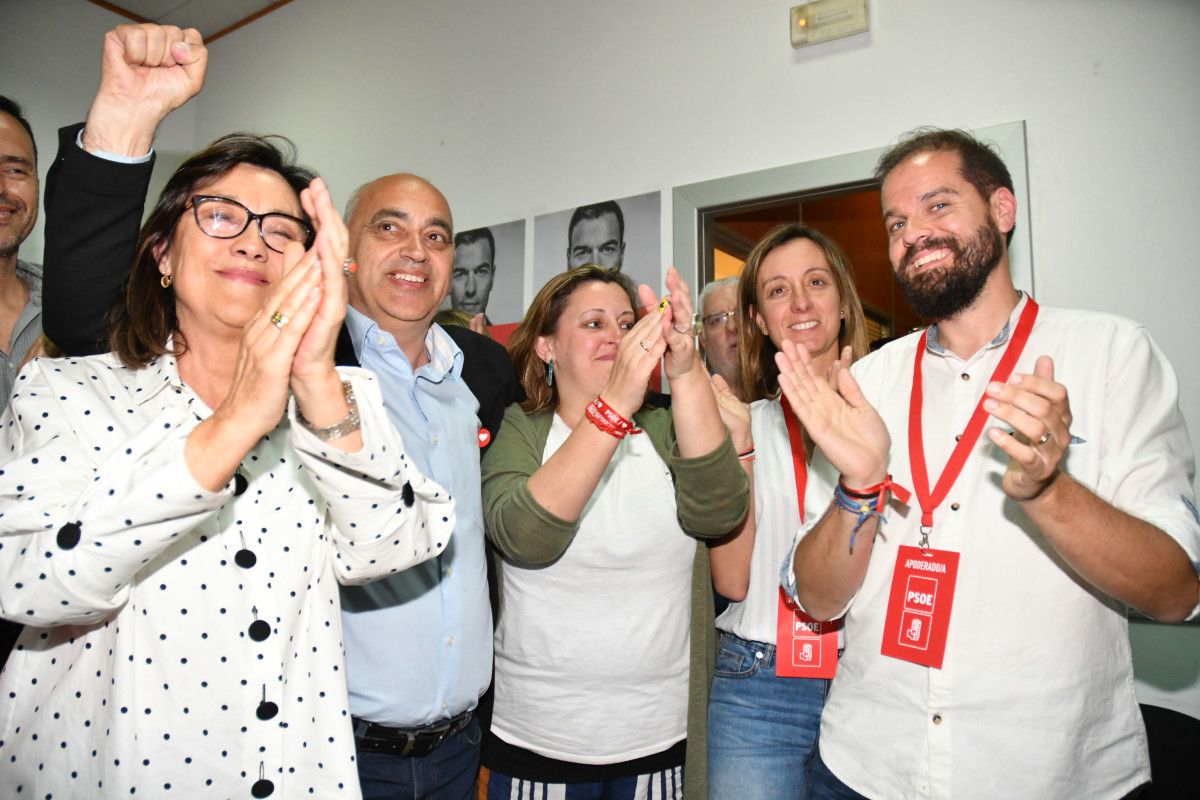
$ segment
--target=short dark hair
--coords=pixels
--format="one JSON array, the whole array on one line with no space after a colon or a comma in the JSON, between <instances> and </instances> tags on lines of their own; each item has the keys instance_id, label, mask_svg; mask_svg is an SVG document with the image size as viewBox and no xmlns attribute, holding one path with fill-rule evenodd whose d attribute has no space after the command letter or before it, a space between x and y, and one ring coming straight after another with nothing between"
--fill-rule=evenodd
<instances>
[{"instance_id":1,"label":"short dark hair","mask_svg":"<svg viewBox=\"0 0 1200 800\"><path fill-rule=\"evenodd\" d=\"M455 248L474 243L478 241L486 241L490 248L491 258L494 263L496 251L494 237L489 227L483 227L459 232L454 237L454 244Z\"/></svg>"},{"instance_id":2,"label":"short dark hair","mask_svg":"<svg viewBox=\"0 0 1200 800\"><path fill-rule=\"evenodd\" d=\"M1004 188L1012 192L1014 188L1010 172L998 153L988 144L983 142L962 129L942 129L925 127L913 130L903 135L898 143L882 155L875 168L875 177L881 184L890 173L903 162L914 155L934 151L953 151L959 155L961 163L960 171L964 179L976 189L984 200L988 201L997 189ZM1011 243L1013 229L1007 232L1006 243Z\"/></svg>"},{"instance_id":3,"label":"short dark hair","mask_svg":"<svg viewBox=\"0 0 1200 800\"><path fill-rule=\"evenodd\" d=\"M624 232L625 226L623 213L618 203L612 200L583 206L576 208L570 220L568 228L568 245L572 233L577 224L584 220L591 220L598 219L605 215L610 214L615 215L618 226L618 235L619 241L624 242Z\"/></svg>"},{"instance_id":4,"label":"short dark hair","mask_svg":"<svg viewBox=\"0 0 1200 800\"><path fill-rule=\"evenodd\" d=\"M37 147L35 138L30 124L23 114L22 108L17 102L6 96L0 94L0 113L4 113L14 117L27 133L30 139L33 149L35 165L37 160Z\"/></svg>"},{"instance_id":5,"label":"short dark hair","mask_svg":"<svg viewBox=\"0 0 1200 800\"><path fill-rule=\"evenodd\" d=\"M243 133L233 133L220 138L185 161L172 175L141 230L134 262L126 284L124 298L113 307L110 316L109 345L125 365L137 370L167 352L167 339L174 336L175 356L187 350L180 335L173 292L161 288L158 261L172 247L177 223L186 212L191 197L243 163L275 172L285 180L297 195L315 178L315 173L295 163L295 148L291 141L281 136L260 136Z\"/></svg>"}]
</instances>

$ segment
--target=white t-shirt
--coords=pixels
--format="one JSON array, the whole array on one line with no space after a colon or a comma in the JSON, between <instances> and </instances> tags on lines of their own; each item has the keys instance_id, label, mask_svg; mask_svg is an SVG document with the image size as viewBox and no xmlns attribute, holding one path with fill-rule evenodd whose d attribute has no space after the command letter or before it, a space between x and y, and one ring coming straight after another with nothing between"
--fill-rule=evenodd
<instances>
[{"instance_id":1,"label":"white t-shirt","mask_svg":"<svg viewBox=\"0 0 1200 800\"><path fill-rule=\"evenodd\" d=\"M524 569L505 562L503 573L503 609L495 638L495 700L492 731L504 741L547 757L582 764L617 763L661 752L686 737L689 661L690 592L696 544L678 525L671 475L646 434L623 439L583 512L575 538L559 560L544 568ZM557 451L571 431L556 414L548 436L543 463Z\"/></svg>"},{"instance_id":2,"label":"white t-shirt","mask_svg":"<svg viewBox=\"0 0 1200 800\"><path fill-rule=\"evenodd\" d=\"M872 797L938 798L979 797L1122 797L1150 778L1145 735L1135 696L1125 607L1077 577L1000 485L1008 457L983 435L935 516L930 546L961 553L943 668L932 669L881 655L882 632L897 548L919 542L920 511L915 498L906 513L894 506L879 536L863 584L845 616L848 643L823 715L819 749L828 767L854 790ZM1193 461L1173 370L1143 327L1111 315L1043 307L1014 372L1031 374L1038 356L1052 356L1056 380L1068 388L1073 439L1063 466L1075 478L1114 506L1156 525L1179 542L1194 563L1200 563L1200 528L1192 498ZM1008 342L1007 331L966 361L931 345L924 360L924 443L933 486ZM897 482L912 488L908 441L908 406L917 337L914 333L859 362L852 368L868 400L880 411L892 437L890 468ZM1026 302L1022 299L1010 319L1008 331Z\"/></svg>"}]
</instances>

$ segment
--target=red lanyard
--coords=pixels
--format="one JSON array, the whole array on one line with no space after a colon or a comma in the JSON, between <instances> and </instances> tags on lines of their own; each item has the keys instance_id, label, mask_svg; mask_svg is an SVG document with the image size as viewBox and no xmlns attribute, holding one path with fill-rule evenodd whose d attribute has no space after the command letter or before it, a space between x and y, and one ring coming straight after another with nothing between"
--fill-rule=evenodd
<instances>
[{"instance_id":1,"label":"red lanyard","mask_svg":"<svg viewBox=\"0 0 1200 800\"><path fill-rule=\"evenodd\" d=\"M961 435L931 494L923 444L922 416L923 398L922 362L926 347L927 330L922 333L916 350L909 411L909 439L910 465L914 487L922 512L921 525L925 536L933 525L933 513L943 501L962 470L969 455L981 434L988 415L983 408L984 395L979 401L969 421ZM1002 383L1008 379L1027 342L1038 312L1038 304L1030 297L1020 316L1009 342L989 381Z\"/></svg>"},{"instance_id":2,"label":"red lanyard","mask_svg":"<svg viewBox=\"0 0 1200 800\"><path fill-rule=\"evenodd\" d=\"M799 422L786 399L781 396L780 401L790 442L799 509L800 521L804 524L805 514L805 500L807 477L806 453Z\"/></svg>"}]
</instances>

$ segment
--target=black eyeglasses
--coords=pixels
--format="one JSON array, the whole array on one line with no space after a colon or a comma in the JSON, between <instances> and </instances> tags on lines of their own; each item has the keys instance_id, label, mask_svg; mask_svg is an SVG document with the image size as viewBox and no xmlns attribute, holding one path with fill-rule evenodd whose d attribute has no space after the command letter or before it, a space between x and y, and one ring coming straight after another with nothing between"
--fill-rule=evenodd
<instances>
[{"instance_id":1,"label":"black eyeglasses","mask_svg":"<svg viewBox=\"0 0 1200 800\"><path fill-rule=\"evenodd\" d=\"M237 201L219 196L196 195L190 198L196 223L203 233L214 238L225 239L235 238L243 233L252 221L257 220L260 237L269 249L282 254L288 244L295 242L308 247L314 231L304 220L279 212L256 214Z\"/></svg>"}]
</instances>

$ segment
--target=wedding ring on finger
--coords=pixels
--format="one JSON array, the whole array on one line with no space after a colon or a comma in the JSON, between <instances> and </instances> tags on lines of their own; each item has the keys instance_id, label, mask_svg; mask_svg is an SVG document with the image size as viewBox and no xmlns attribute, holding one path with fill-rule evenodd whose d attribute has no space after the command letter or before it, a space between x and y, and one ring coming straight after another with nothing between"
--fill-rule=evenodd
<instances>
[{"instance_id":1,"label":"wedding ring on finger","mask_svg":"<svg viewBox=\"0 0 1200 800\"><path fill-rule=\"evenodd\" d=\"M290 320L288 316L277 310L270 318L270 321L277 329L282 330L287 325Z\"/></svg>"},{"instance_id":2,"label":"wedding ring on finger","mask_svg":"<svg viewBox=\"0 0 1200 800\"><path fill-rule=\"evenodd\" d=\"M672 323L672 328L678 333L689 336L696 336L699 334L700 324L700 316L698 312L692 315L689 328L681 328L673 324Z\"/></svg>"},{"instance_id":3,"label":"wedding ring on finger","mask_svg":"<svg viewBox=\"0 0 1200 800\"><path fill-rule=\"evenodd\" d=\"M648 348L643 340L639 340L639 345L643 351L644 351L648 352Z\"/></svg>"},{"instance_id":4,"label":"wedding ring on finger","mask_svg":"<svg viewBox=\"0 0 1200 800\"><path fill-rule=\"evenodd\" d=\"M347 277L357 272L357 262L352 258L347 257L343 262L343 274Z\"/></svg>"},{"instance_id":5,"label":"wedding ring on finger","mask_svg":"<svg viewBox=\"0 0 1200 800\"><path fill-rule=\"evenodd\" d=\"M1040 446L1045 444L1051 440L1051 434L1048 430L1037 440L1036 445Z\"/></svg>"}]
</instances>

